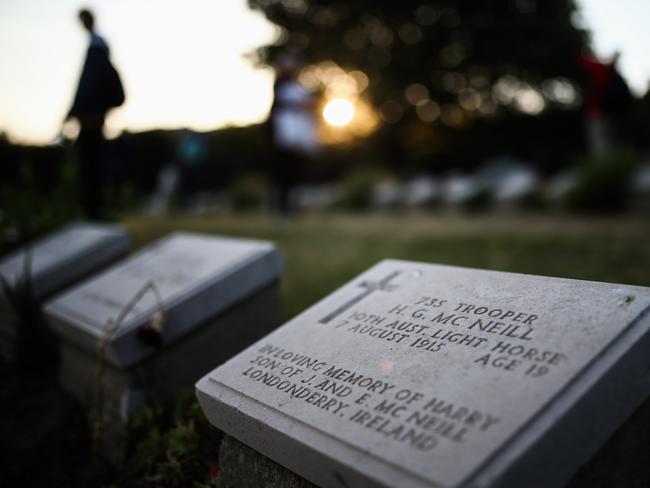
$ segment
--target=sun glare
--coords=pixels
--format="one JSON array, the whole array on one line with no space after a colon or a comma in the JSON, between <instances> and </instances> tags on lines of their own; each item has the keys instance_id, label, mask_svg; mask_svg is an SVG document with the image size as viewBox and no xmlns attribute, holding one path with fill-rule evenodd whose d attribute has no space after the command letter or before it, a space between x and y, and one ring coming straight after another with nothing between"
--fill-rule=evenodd
<instances>
[{"instance_id":1,"label":"sun glare","mask_svg":"<svg viewBox=\"0 0 650 488\"><path fill-rule=\"evenodd\" d=\"M328 124L338 127L345 126L351 122L355 114L355 110L354 106L349 100L338 98L329 101L325 106L323 110L323 117Z\"/></svg>"}]
</instances>

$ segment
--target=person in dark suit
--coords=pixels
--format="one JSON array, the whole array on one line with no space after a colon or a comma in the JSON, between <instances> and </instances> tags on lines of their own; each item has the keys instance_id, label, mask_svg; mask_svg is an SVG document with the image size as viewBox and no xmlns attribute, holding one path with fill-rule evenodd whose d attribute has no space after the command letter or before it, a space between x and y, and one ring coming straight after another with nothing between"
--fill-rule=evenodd
<instances>
[{"instance_id":1,"label":"person in dark suit","mask_svg":"<svg viewBox=\"0 0 650 488\"><path fill-rule=\"evenodd\" d=\"M94 15L88 10L83 9L79 13L79 19L90 35L90 42L72 106L65 119L75 118L79 121L80 131L75 144L78 158L80 203L87 218L100 219L104 216L103 199L105 172L103 127L106 114L111 108L121 105L124 101L124 91L118 74L109 59L109 49L103 38L96 34L94 27Z\"/></svg>"}]
</instances>

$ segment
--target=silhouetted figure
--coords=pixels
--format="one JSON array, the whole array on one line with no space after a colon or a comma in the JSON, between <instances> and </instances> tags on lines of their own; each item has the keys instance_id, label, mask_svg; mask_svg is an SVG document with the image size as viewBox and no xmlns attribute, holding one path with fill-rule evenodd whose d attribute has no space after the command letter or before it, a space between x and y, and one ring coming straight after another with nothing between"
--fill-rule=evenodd
<instances>
[{"instance_id":1,"label":"silhouetted figure","mask_svg":"<svg viewBox=\"0 0 650 488\"><path fill-rule=\"evenodd\" d=\"M202 187L201 178L202 169L206 162L208 156L209 156L205 138L203 134L186 129L182 133L176 151L176 156L180 166L181 178L181 187L183 195L186 197L193 194Z\"/></svg>"},{"instance_id":2,"label":"silhouetted figure","mask_svg":"<svg viewBox=\"0 0 650 488\"><path fill-rule=\"evenodd\" d=\"M303 171L306 158L316 149L314 110L314 103L311 95L298 81L299 66L296 58L286 56L281 58L276 67L277 75L274 87L274 99L270 116L273 150L271 177L274 185L274 197L273 207L283 215L288 215L292 212L291 194Z\"/></svg>"},{"instance_id":3,"label":"silhouetted figure","mask_svg":"<svg viewBox=\"0 0 650 488\"><path fill-rule=\"evenodd\" d=\"M610 62L603 62L590 53L582 53L579 60L580 66L587 76L588 84L584 99L584 112L587 141L590 152L594 154L602 154L611 148L616 134L616 125L627 110L631 100L631 96L628 86L616 66L619 56L617 52Z\"/></svg>"},{"instance_id":4,"label":"silhouetted figure","mask_svg":"<svg viewBox=\"0 0 650 488\"><path fill-rule=\"evenodd\" d=\"M76 117L81 128L75 146L78 153L80 194L81 203L86 217L98 219L103 216L103 197L105 178L104 142L103 131L105 116L109 109L121 105L124 101L124 91L118 74L110 61L107 43L94 30L94 18L91 12L84 9L79 12L79 19L90 35L90 42L73 103L67 118Z\"/></svg>"}]
</instances>

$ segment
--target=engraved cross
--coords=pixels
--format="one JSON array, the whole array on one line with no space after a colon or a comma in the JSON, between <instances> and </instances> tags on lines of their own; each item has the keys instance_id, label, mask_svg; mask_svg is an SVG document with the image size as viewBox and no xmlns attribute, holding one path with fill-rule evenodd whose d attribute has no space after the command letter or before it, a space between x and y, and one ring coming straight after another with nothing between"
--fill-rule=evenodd
<instances>
[{"instance_id":1,"label":"engraved cross","mask_svg":"<svg viewBox=\"0 0 650 488\"><path fill-rule=\"evenodd\" d=\"M392 291L397 288L397 285L388 283L399 275L402 271L395 271L378 282L364 281L358 285L366 290L355 297L354 297L330 313L326 316L319 320L319 323L326 324L368 296L375 291Z\"/></svg>"}]
</instances>

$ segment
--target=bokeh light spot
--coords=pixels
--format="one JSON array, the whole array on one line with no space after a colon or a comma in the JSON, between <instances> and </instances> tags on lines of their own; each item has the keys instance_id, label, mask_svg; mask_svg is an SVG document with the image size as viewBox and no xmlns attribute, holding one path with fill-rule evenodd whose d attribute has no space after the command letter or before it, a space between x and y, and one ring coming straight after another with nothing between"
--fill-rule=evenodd
<instances>
[{"instance_id":1,"label":"bokeh light spot","mask_svg":"<svg viewBox=\"0 0 650 488\"><path fill-rule=\"evenodd\" d=\"M402 118L404 110L401 104L393 100L390 100L383 103L380 107L380 111L381 117L385 122L390 123L396 123Z\"/></svg>"},{"instance_id":2,"label":"bokeh light spot","mask_svg":"<svg viewBox=\"0 0 650 488\"><path fill-rule=\"evenodd\" d=\"M328 124L339 127L349 124L353 119L355 111L354 105L349 100L338 98L329 101L325 106L323 110L323 117Z\"/></svg>"},{"instance_id":3,"label":"bokeh light spot","mask_svg":"<svg viewBox=\"0 0 650 488\"><path fill-rule=\"evenodd\" d=\"M427 87L419 83L415 83L408 86L405 91L405 97L407 101L413 105L416 105L420 102L429 98L429 92Z\"/></svg>"},{"instance_id":4,"label":"bokeh light spot","mask_svg":"<svg viewBox=\"0 0 650 488\"><path fill-rule=\"evenodd\" d=\"M424 122L432 122L436 120L440 115L440 110L439 106L435 101L431 100L422 100L416 107L416 112L419 118Z\"/></svg>"}]
</instances>

